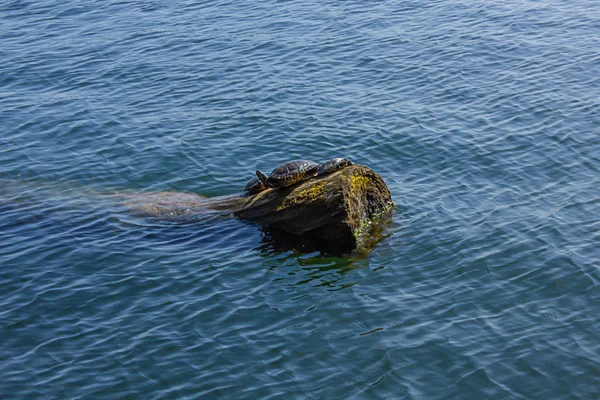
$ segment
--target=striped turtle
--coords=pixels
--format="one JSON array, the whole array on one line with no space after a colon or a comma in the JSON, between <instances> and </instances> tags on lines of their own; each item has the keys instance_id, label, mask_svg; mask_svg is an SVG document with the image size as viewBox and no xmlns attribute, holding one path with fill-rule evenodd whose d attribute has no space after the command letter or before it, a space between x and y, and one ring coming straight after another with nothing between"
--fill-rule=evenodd
<instances>
[{"instance_id":1,"label":"striped turtle","mask_svg":"<svg viewBox=\"0 0 600 400\"><path fill-rule=\"evenodd\" d=\"M299 182L310 178L315 175L320 165L312 161L306 160L293 160L277 166L268 176L261 171L257 169L256 174L261 183L266 187L279 188L290 186Z\"/></svg>"},{"instance_id":2,"label":"striped turtle","mask_svg":"<svg viewBox=\"0 0 600 400\"><path fill-rule=\"evenodd\" d=\"M344 168L353 164L350 160L343 158L334 158L319 165L316 175L320 176L326 174L331 173Z\"/></svg>"},{"instance_id":3,"label":"striped turtle","mask_svg":"<svg viewBox=\"0 0 600 400\"><path fill-rule=\"evenodd\" d=\"M245 191L250 195L257 193L269 187L277 188L289 186L315 176L323 175L337 171L353 164L350 160L343 158L335 158L320 164L317 164L311 161L305 160L298 160L290 161L280 165L272 171L269 177L261 171L257 170L256 177L252 178L245 186Z\"/></svg>"},{"instance_id":4,"label":"striped turtle","mask_svg":"<svg viewBox=\"0 0 600 400\"><path fill-rule=\"evenodd\" d=\"M247 183L244 189L248 194L249 195L251 195L257 193L266 189L267 187L261 182L257 176L255 176Z\"/></svg>"}]
</instances>

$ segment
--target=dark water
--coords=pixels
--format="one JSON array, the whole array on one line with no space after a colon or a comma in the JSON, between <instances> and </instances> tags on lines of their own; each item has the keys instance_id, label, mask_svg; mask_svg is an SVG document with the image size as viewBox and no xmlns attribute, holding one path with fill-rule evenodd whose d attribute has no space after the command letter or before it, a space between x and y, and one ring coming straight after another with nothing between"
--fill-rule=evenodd
<instances>
[{"instance_id":1,"label":"dark water","mask_svg":"<svg viewBox=\"0 0 600 400\"><path fill-rule=\"evenodd\" d=\"M600 4L596 1L507 1L498 3L471 1L97 1L3 0L0 9L0 399L189 399L204 398L293 399L599 398L600 389ZM184 191L210 196L238 193L256 168L269 169L282 161L301 157L319 161L342 155L373 168L386 180L397 204L390 235L365 260L277 248L258 227L227 218L207 218L183 224L138 217L99 195L100 191Z\"/></svg>"}]
</instances>

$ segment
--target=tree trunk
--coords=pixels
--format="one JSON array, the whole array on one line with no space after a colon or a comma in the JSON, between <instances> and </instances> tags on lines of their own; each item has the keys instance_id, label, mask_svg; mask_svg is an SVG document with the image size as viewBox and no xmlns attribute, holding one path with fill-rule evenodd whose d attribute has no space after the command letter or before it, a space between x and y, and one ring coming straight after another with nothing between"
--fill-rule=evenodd
<instances>
[{"instance_id":1,"label":"tree trunk","mask_svg":"<svg viewBox=\"0 0 600 400\"><path fill-rule=\"evenodd\" d=\"M313 178L287 188L275 189L268 189L250 196L235 195L207 198L193 194L177 193L163 193L139 194L124 203L127 207L142 214L163 218L185 218L213 211L231 213L237 218L250 221L298 235L307 235L320 240L348 245L352 248L363 246L370 241L381 222L389 221L393 204L390 192L382 178L368 167L360 165L352 165L334 173Z\"/></svg>"},{"instance_id":2,"label":"tree trunk","mask_svg":"<svg viewBox=\"0 0 600 400\"><path fill-rule=\"evenodd\" d=\"M334 173L310 179L292 187L274 190L268 189L246 198L241 208L233 213L239 218L250 220L295 234L306 234L332 242L349 244L356 247L365 240L373 223L388 218L393 205L389 190L381 177L369 168L361 165L353 165Z\"/></svg>"}]
</instances>

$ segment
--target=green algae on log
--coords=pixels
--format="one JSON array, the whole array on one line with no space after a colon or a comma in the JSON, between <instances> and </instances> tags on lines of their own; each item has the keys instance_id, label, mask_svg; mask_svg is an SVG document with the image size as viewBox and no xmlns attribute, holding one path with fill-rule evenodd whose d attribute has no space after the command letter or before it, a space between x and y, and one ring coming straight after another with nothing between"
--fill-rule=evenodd
<instances>
[{"instance_id":1,"label":"green algae on log","mask_svg":"<svg viewBox=\"0 0 600 400\"><path fill-rule=\"evenodd\" d=\"M371 248L381 237L382 226L389 222L394 204L389 189L381 177L371 169L362 165L353 165L333 173L309 179L293 186L277 189L267 189L253 195L247 196L236 195L207 198L193 194L164 192L130 195L123 204L131 210L139 214L163 218L185 219L212 212L224 212L229 213L240 219L252 221L262 225L298 235L306 235L318 240L344 244L351 248Z\"/></svg>"}]
</instances>

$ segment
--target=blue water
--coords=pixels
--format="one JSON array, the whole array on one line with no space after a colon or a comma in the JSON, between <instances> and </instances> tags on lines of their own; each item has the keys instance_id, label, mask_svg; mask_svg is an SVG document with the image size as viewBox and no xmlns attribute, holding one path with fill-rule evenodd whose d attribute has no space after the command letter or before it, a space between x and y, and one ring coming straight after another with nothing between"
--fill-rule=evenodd
<instances>
[{"instance_id":1,"label":"blue water","mask_svg":"<svg viewBox=\"0 0 600 400\"><path fill-rule=\"evenodd\" d=\"M465 0L403 1L295 1L3 0L0 11L0 399L352 399L599 398L600 385L600 3L591 0L482 2ZM229 218L202 218L183 223L139 216L103 194L118 192L134 196L169 190L215 196L239 193L256 168L269 170L280 162L299 157L319 161L342 156L371 167L387 182L396 205L389 234L366 258L334 257L299 245L280 247L257 226Z\"/></svg>"}]
</instances>

